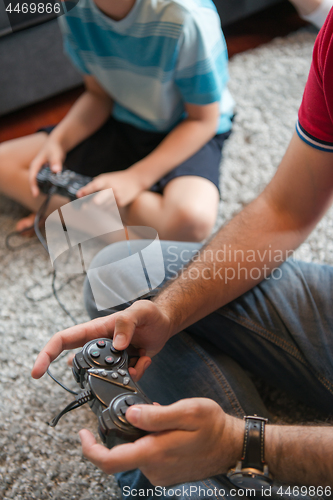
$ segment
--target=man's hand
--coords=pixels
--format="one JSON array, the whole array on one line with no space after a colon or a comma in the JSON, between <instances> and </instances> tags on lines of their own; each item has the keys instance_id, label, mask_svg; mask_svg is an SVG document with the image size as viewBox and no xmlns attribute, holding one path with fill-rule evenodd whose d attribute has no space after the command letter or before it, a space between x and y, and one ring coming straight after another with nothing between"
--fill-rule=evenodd
<instances>
[{"instance_id":1,"label":"man's hand","mask_svg":"<svg viewBox=\"0 0 333 500\"><path fill-rule=\"evenodd\" d=\"M63 148L60 143L53 139L50 135L43 147L31 163L29 171L29 180L33 196L37 198L39 191L37 184L36 177L41 168L45 163L49 163L50 168L52 172L56 173L61 171L63 162L65 158L66 154Z\"/></svg>"},{"instance_id":2,"label":"man's hand","mask_svg":"<svg viewBox=\"0 0 333 500\"><path fill-rule=\"evenodd\" d=\"M130 369L131 376L136 380L140 379L150 362L150 358L161 350L171 335L169 318L151 301L143 300L135 302L132 306L125 310L106 317L96 319L86 323L69 328L54 335L39 354L32 370L32 377L38 379L44 374L52 361L57 358L62 351L68 349L74 349L82 346L91 340L103 337L114 339L114 345L116 349L121 350L126 349L130 343L139 350L140 357L135 367Z\"/></svg>"},{"instance_id":3,"label":"man's hand","mask_svg":"<svg viewBox=\"0 0 333 500\"><path fill-rule=\"evenodd\" d=\"M144 184L140 181L140 177L136 174L135 169L128 169L128 170L102 174L94 178L91 182L81 189L79 191L77 195L78 198L91 194L97 191L101 191L112 187L118 207L124 207L131 203L145 188Z\"/></svg>"},{"instance_id":4,"label":"man's hand","mask_svg":"<svg viewBox=\"0 0 333 500\"><path fill-rule=\"evenodd\" d=\"M194 398L180 401L169 406L139 405L129 408L126 413L127 420L135 426L152 433L132 443L117 446L110 450L97 443L92 434L86 430L79 431L85 457L106 473L111 474L118 472L139 468L153 485L166 486L202 479L226 472L231 467L241 458L244 433L244 422L226 414L216 402L203 398Z\"/></svg>"}]
</instances>

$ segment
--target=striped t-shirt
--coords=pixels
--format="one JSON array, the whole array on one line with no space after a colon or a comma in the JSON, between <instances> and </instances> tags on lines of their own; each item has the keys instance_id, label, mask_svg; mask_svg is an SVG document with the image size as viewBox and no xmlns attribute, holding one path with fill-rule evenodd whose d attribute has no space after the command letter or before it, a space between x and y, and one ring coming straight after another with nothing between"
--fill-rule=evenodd
<instances>
[{"instance_id":1,"label":"striped t-shirt","mask_svg":"<svg viewBox=\"0 0 333 500\"><path fill-rule=\"evenodd\" d=\"M65 50L81 73L93 75L114 100L113 114L114 118L145 130L168 132L185 117L184 103L204 105L220 101L220 119L218 125L217 134L230 130L233 111L233 100L227 88L228 75L227 62L227 50L216 8L211 0L137 0L128 15L120 21L114 21L103 13L92 0L80 0L76 6L59 19L63 34Z\"/></svg>"}]
</instances>

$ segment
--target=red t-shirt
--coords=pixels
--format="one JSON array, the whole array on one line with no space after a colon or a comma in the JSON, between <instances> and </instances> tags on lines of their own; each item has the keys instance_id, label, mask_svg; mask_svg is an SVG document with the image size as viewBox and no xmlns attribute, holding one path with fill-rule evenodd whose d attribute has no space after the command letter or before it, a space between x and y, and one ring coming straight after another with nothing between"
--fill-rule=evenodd
<instances>
[{"instance_id":1,"label":"red t-shirt","mask_svg":"<svg viewBox=\"0 0 333 500\"><path fill-rule=\"evenodd\" d=\"M325 22L319 33L315 43L311 68L304 92L303 99L299 110L298 119L296 130L300 138L312 147L329 152L333 152L333 10L332 8Z\"/></svg>"}]
</instances>

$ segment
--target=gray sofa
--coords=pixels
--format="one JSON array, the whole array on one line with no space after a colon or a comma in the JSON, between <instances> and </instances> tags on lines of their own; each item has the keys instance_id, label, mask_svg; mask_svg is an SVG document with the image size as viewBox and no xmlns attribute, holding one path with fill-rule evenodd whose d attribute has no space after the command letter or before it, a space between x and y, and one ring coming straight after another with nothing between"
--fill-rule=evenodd
<instances>
[{"instance_id":1,"label":"gray sofa","mask_svg":"<svg viewBox=\"0 0 333 500\"><path fill-rule=\"evenodd\" d=\"M0 2L0 116L55 95L79 85L82 81L80 76L63 54L61 37L56 18L35 26L32 19L29 26L15 32L11 30L2 0ZM239 19L278 2L282 0L215 0L221 19L222 27Z\"/></svg>"}]
</instances>

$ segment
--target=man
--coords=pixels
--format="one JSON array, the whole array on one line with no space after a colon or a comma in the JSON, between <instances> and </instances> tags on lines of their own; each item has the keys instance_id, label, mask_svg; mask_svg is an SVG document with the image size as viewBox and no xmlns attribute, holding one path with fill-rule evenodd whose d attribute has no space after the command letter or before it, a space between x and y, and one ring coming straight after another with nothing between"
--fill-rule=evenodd
<instances>
[{"instance_id":1,"label":"man","mask_svg":"<svg viewBox=\"0 0 333 500\"><path fill-rule=\"evenodd\" d=\"M300 110L296 131L274 178L259 197L223 228L176 279L171 281L152 301L140 300L127 309L56 334L38 356L31 375L38 379L63 349L75 348L94 338L113 336L116 349L125 349L130 343L142 349L142 355L131 375L139 380L150 363L149 357L154 357L152 365L142 379L142 387L152 399L168 406L132 406L125 414L129 422L152 433L131 444L126 444L109 450L98 444L87 429L80 433L85 456L107 473L126 472L118 476L124 497L143 491L146 499L161 496L151 485L166 486L182 483L182 487L165 489L162 494L167 498L185 498L192 492L192 498L232 496L239 499L245 495L236 485L253 487L259 495L277 498L330 498L333 484L333 431L331 426L290 426L264 425L264 421L255 419L240 420L244 415L266 417L267 412L246 371L251 371L329 415L333 412L333 318L331 310L333 287L333 271L332 267L288 261L278 268L279 263L304 241L331 204L333 196L333 95L331 88L333 65L333 16L331 11L316 41L311 69ZM165 243L164 250L168 256L167 269L171 277L170 262L179 268L186 249L188 258L198 247L194 245ZM88 288L87 301L92 315L98 315L92 304ZM116 245L97 258L102 262L106 253L120 251ZM247 476L242 469L250 463L254 473ZM275 485L271 491L267 467ZM238 462L238 482L233 471ZM278 483L298 485L288 489Z\"/></svg>"}]
</instances>

